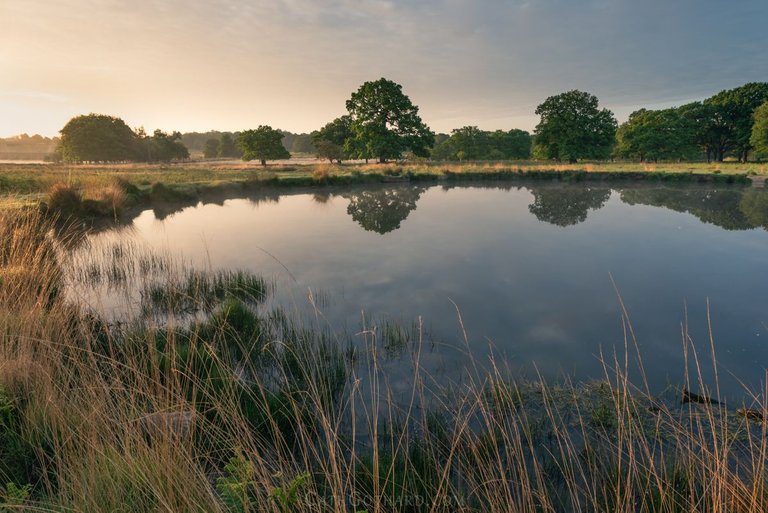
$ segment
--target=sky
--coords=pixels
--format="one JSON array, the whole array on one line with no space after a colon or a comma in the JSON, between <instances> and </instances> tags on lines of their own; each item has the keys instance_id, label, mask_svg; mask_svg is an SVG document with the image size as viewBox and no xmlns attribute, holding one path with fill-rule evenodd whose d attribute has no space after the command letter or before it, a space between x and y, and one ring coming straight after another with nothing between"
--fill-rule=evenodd
<instances>
[{"instance_id":1,"label":"sky","mask_svg":"<svg viewBox=\"0 0 768 513\"><path fill-rule=\"evenodd\" d=\"M637 107L657 108L686 103L751 81L768 81L768 0L160 0L0 0L0 138L24 133L54 136L72 116L93 112L121 117L132 127L181 131L242 130L264 124L295 132L308 132L345 113L345 101L363 82L384 77L401 84L427 124L438 133L471 124L487 130L519 128L532 130L538 120L533 111L546 97L576 88L593 94L622 121Z\"/></svg>"}]
</instances>

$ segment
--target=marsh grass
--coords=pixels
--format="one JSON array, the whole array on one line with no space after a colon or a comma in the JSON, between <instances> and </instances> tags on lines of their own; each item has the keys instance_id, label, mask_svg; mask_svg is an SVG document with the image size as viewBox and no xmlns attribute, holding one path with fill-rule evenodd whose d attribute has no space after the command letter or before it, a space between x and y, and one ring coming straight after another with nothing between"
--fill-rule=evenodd
<instances>
[{"instance_id":1,"label":"marsh grass","mask_svg":"<svg viewBox=\"0 0 768 513\"><path fill-rule=\"evenodd\" d=\"M351 339L296 322L283 311L267 311L258 298L266 292L258 279L241 274L175 275L180 267L155 263L156 283L166 283L164 298L185 294L211 303L210 314L185 325L139 318L119 325L86 313L63 293L68 245L54 239L55 225L36 210L3 214L0 227L0 438L19 442L1 445L6 506L34 511L403 512L763 512L768 506L766 483L767 424L738 416L723 404L680 404L678 392L652 396L641 382L635 387L627 371L638 348L625 314L627 336L623 350L603 358L605 379L600 382L556 385L516 379L502 361L468 359L462 379L451 381L427 372L422 365L423 333L419 326L406 330L384 323L366 325ZM716 365L713 340L696 346L683 325L682 346L694 372L682 386L718 397L700 378L705 365ZM386 363L388 347L407 343L408 371L394 374ZM90 254L114 262L137 254L134 250L117 245ZM764 391L755 391L752 408L765 412ZM112 280L127 287L130 279ZM113 265L91 263L95 269Z\"/></svg>"}]
</instances>

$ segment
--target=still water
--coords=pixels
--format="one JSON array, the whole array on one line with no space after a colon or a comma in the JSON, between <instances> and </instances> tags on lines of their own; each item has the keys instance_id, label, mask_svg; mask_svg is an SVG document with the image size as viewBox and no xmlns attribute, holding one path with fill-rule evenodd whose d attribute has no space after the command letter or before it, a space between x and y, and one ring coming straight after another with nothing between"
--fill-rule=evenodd
<instances>
[{"instance_id":1,"label":"still water","mask_svg":"<svg viewBox=\"0 0 768 513\"><path fill-rule=\"evenodd\" d=\"M420 319L425 331L426 365L449 375L467 365L467 350L482 362L491 355L526 377L592 379L604 376L599 354L611 359L615 350L623 358L627 330L634 330L647 379L654 391L685 382L684 328L687 324L689 370L696 349L705 381L711 385L713 372L709 336L711 324L722 391L731 396L741 395L742 383L758 391L763 386L768 359L768 281L768 191L737 186L578 185L496 183L479 186L415 185L298 191L268 197L214 198L189 206L144 211L126 228L93 236L94 244L118 238L177 255L211 269L250 269L276 281L274 301L319 323L353 335L385 319L409 326ZM120 310L114 299L90 297L97 308ZM642 383L637 366L631 364L633 380ZM622 322L622 300L631 323ZM630 338L630 362L636 357Z\"/></svg>"}]
</instances>

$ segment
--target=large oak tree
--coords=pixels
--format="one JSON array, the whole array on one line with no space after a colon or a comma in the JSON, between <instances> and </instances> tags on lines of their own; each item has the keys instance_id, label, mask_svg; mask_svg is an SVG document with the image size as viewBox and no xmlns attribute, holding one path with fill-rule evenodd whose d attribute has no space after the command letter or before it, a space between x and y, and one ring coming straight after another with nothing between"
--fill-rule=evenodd
<instances>
[{"instance_id":1,"label":"large oak tree","mask_svg":"<svg viewBox=\"0 0 768 513\"><path fill-rule=\"evenodd\" d=\"M359 158L376 158L382 163L390 159L400 158L404 152L409 151L418 156L429 156L429 149L434 145L434 134L418 115L418 109L402 91L402 86L384 78L374 81L364 82L345 104L351 119L352 137L346 141L345 152Z\"/></svg>"},{"instance_id":2,"label":"large oak tree","mask_svg":"<svg viewBox=\"0 0 768 513\"><path fill-rule=\"evenodd\" d=\"M537 154L546 158L575 162L579 159L603 159L609 157L614 143L617 123L610 109L599 109L597 97L586 92L575 90L547 98L534 112L542 118L535 129L535 143L537 147Z\"/></svg>"}]
</instances>

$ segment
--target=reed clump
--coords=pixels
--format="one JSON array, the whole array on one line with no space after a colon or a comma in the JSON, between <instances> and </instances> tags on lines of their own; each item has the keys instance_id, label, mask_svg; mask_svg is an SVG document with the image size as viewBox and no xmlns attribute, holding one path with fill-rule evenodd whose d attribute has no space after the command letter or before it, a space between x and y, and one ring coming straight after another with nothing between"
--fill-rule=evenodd
<instances>
[{"instance_id":1,"label":"reed clump","mask_svg":"<svg viewBox=\"0 0 768 513\"><path fill-rule=\"evenodd\" d=\"M88 271L71 275L75 264L86 269L107 269L140 253L116 246L80 255L74 265L51 220L37 211L4 214L0 222L0 277L15 292L0 294L0 479L7 483L0 493L7 506L34 511L392 512L561 512L761 512L768 508L766 481L767 427L760 415L743 416L714 401L680 403L680 394L654 395L630 383L621 355L605 361L605 381L560 385L514 379L502 362L469 360L461 381L443 382L422 369L423 332L418 325L404 330L388 321L367 326L350 338L295 322L286 312L267 306L268 287L250 274L193 273L171 263L155 264L147 286L164 290L161 304L189 301L205 303L206 309L186 318L137 316L118 322L103 318L62 291L62 286L88 286ZM386 358L407 358L409 373L394 373ZM684 386L706 393L702 380L693 375ZM756 393L752 411L765 412L764 394ZM688 356L698 364L702 360L687 339ZM113 287L129 286L131 277L110 282ZM93 287L107 283L106 278L94 279Z\"/></svg>"}]
</instances>

